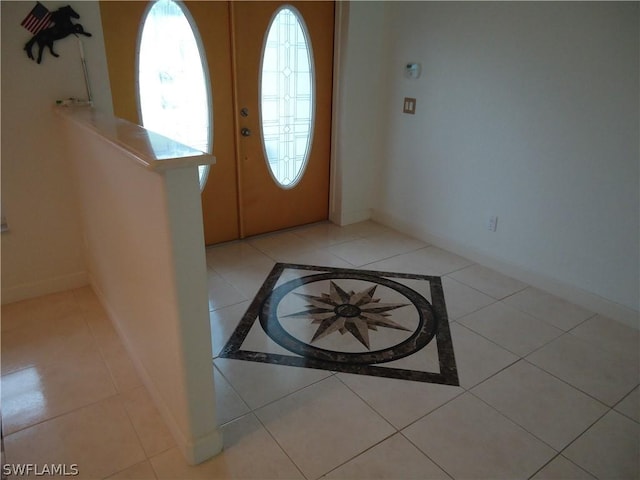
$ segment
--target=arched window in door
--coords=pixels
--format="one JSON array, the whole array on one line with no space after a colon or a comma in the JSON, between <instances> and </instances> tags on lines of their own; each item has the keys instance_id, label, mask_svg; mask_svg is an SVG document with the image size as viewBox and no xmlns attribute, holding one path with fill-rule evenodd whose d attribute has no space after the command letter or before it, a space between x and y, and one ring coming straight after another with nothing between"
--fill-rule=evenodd
<instances>
[{"instance_id":1,"label":"arched window in door","mask_svg":"<svg viewBox=\"0 0 640 480\"><path fill-rule=\"evenodd\" d=\"M260 109L263 144L270 173L279 186L283 188L293 188L302 178L309 158L313 134L315 107L315 86L313 58L308 32L302 16L293 6L285 5L277 10L268 28L262 54L260 81Z\"/></svg>"},{"instance_id":2,"label":"arched window in door","mask_svg":"<svg viewBox=\"0 0 640 480\"><path fill-rule=\"evenodd\" d=\"M144 16L138 42L137 69L138 97L140 117L144 127L204 152L212 153L213 134L210 85L207 64L197 28L187 9L182 3L171 0L158 0L150 5ZM204 188L210 166L199 166L200 189Z\"/></svg>"}]
</instances>

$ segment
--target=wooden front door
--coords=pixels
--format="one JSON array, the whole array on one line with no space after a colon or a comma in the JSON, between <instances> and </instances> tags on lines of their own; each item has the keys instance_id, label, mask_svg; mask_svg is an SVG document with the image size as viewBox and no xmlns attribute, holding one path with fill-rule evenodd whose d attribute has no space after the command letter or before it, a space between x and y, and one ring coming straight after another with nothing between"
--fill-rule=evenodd
<instances>
[{"instance_id":1,"label":"wooden front door","mask_svg":"<svg viewBox=\"0 0 640 480\"><path fill-rule=\"evenodd\" d=\"M210 171L202 196L205 243L212 244L322 220L328 217L333 54L334 2L211 2L183 2L198 30L209 70L213 110L213 152L217 161ZM140 124L137 102L136 54L139 31L149 2L101 2L101 11L115 115ZM302 165L296 178L279 173L279 169L287 169L287 161ZM301 68L300 78L309 80L309 84L288 80L297 68ZM272 45L279 35L279 50ZM309 67L306 75L305 53Z\"/></svg>"}]
</instances>

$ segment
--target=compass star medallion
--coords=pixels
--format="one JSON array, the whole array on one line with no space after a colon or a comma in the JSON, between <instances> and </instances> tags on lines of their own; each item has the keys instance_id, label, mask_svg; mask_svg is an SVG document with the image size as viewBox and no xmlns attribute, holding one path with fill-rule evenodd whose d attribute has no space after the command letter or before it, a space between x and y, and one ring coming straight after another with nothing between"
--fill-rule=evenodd
<instances>
[{"instance_id":1,"label":"compass star medallion","mask_svg":"<svg viewBox=\"0 0 640 480\"><path fill-rule=\"evenodd\" d=\"M271 272L222 351L220 357L418 381L454 385L459 383L440 278L431 276L279 263Z\"/></svg>"},{"instance_id":2,"label":"compass star medallion","mask_svg":"<svg viewBox=\"0 0 640 480\"><path fill-rule=\"evenodd\" d=\"M388 312L408 305L409 304L379 303L381 299L373 297L377 284L357 293L353 291L348 293L334 282L330 280L330 293L317 296L295 293L308 301L309 310L287 315L285 317L311 317L314 324L320 324L311 341L312 342L335 332L344 334L348 331L369 350L370 346L368 330L377 331L377 326L408 331L410 330L388 318Z\"/></svg>"}]
</instances>

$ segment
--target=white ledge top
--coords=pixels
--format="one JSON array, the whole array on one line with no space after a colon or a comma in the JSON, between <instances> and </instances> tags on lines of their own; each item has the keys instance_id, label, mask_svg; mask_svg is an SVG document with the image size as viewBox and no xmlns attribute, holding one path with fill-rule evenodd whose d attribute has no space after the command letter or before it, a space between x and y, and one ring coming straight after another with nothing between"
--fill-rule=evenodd
<instances>
[{"instance_id":1,"label":"white ledge top","mask_svg":"<svg viewBox=\"0 0 640 480\"><path fill-rule=\"evenodd\" d=\"M154 171L162 171L170 169L191 166L215 164L216 160L214 156L195 149L156 133L123 119L101 113L89 106L57 106L55 108L58 114L91 131L122 150L143 166Z\"/></svg>"}]
</instances>

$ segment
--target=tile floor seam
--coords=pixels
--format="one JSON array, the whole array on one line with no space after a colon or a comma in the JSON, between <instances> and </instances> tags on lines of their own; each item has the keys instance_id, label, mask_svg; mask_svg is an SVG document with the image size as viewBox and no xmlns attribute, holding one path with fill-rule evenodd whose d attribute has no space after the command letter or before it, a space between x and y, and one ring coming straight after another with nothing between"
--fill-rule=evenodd
<instances>
[{"instance_id":1,"label":"tile floor seam","mask_svg":"<svg viewBox=\"0 0 640 480\"><path fill-rule=\"evenodd\" d=\"M13 370L6 371L0 374L0 378L31 368L38 368L38 362L33 361L33 363L25 364ZM94 346L99 350L96 339L90 326L87 321L83 317L83 322L85 325L87 332L90 336L95 344ZM50 365L51 361L46 364ZM83 314L79 316L84 317ZM104 361L101 355L101 359Z\"/></svg>"},{"instance_id":2,"label":"tile floor seam","mask_svg":"<svg viewBox=\"0 0 640 480\"><path fill-rule=\"evenodd\" d=\"M640 425L640 422L637 420L629 416L623 412L619 411L614 408L611 409L618 413L626 418L639 425Z\"/></svg>"},{"instance_id":3,"label":"tile floor seam","mask_svg":"<svg viewBox=\"0 0 640 480\"><path fill-rule=\"evenodd\" d=\"M170 447L166 448L152 454L147 454L146 449L145 451L144 446L142 449L145 454L145 460L150 462L151 459L164 454L169 451L173 449L179 449L178 445L176 444L175 444ZM173 435L171 437L173 440ZM142 463L144 462L140 462L138 463Z\"/></svg>"},{"instance_id":4,"label":"tile floor seam","mask_svg":"<svg viewBox=\"0 0 640 480\"><path fill-rule=\"evenodd\" d=\"M553 339L547 342L545 345L553 341L561 336L570 332L570 330L568 331L549 322L545 319L538 318L528 312L517 309L514 307L506 304L504 305L517 310L521 313L538 321L557 329L561 331L562 333ZM580 325L579 323L576 327ZM540 348L536 349L537 350Z\"/></svg>"},{"instance_id":5,"label":"tile floor seam","mask_svg":"<svg viewBox=\"0 0 640 480\"><path fill-rule=\"evenodd\" d=\"M598 316L599 315L596 311L595 313L591 312L594 313L590 316L586 318L578 324L566 331L566 333L570 333L574 330L582 325L586 322Z\"/></svg>"},{"instance_id":6,"label":"tile floor seam","mask_svg":"<svg viewBox=\"0 0 640 480\"><path fill-rule=\"evenodd\" d=\"M341 383L349 390L361 400L378 415L388 423L395 431L395 433L399 433L400 429L399 429L388 419L364 398L360 395L346 383L341 379L339 375L335 375L335 378Z\"/></svg>"},{"instance_id":7,"label":"tile floor seam","mask_svg":"<svg viewBox=\"0 0 640 480\"><path fill-rule=\"evenodd\" d=\"M406 251L398 252L386 257L379 258L373 261L360 265L356 265L355 268L360 269L372 269L366 267L380 262L392 259L399 256L404 255L415 252L428 247L422 247L417 249L413 249ZM337 254L333 254L340 258L348 263L350 263L348 260Z\"/></svg>"},{"instance_id":8,"label":"tile floor seam","mask_svg":"<svg viewBox=\"0 0 640 480\"><path fill-rule=\"evenodd\" d=\"M456 323L460 327L464 328L468 330L473 334L477 335L500 348L517 357L517 359L506 365L501 368L489 376L468 387L461 387L468 391L473 388L489 379L493 377L499 373L513 365L524 358L518 354L510 351L505 347L488 338L487 338L462 324L458 323L456 320L450 323ZM455 341L451 340L454 345L454 353L455 351Z\"/></svg>"},{"instance_id":9,"label":"tile floor seam","mask_svg":"<svg viewBox=\"0 0 640 480\"><path fill-rule=\"evenodd\" d=\"M470 390L469 393L485 404L512 423L520 428L559 454L567 448L572 443L580 437L611 410L610 408L607 410L592 423L581 431L561 449L559 450L535 433L530 431L526 427L499 410L499 409L486 401L481 397Z\"/></svg>"},{"instance_id":10,"label":"tile floor seam","mask_svg":"<svg viewBox=\"0 0 640 480\"><path fill-rule=\"evenodd\" d=\"M533 355L547 346L551 343L558 340L569 333L567 331L563 331L562 333L553 339L548 342L544 345L542 345L525 355L523 358L526 358ZM537 367L540 368L542 367Z\"/></svg>"},{"instance_id":11,"label":"tile floor seam","mask_svg":"<svg viewBox=\"0 0 640 480\"><path fill-rule=\"evenodd\" d=\"M346 263L346 264L351 266L345 268L361 269L364 267L362 266L356 265L337 253L332 252L327 249L329 248L324 248L323 251L335 257L341 261Z\"/></svg>"},{"instance_id":12,"label":"tile floor seam","mask_svg":"<svg viewBox=\"0 0 640 480\"><path fill-rule=\"evenodd\" d=\"M337 260L347 263L347 266L341 268L362 268L353 264L347 260L334 253L329 251L327 247L319 247L314 249L306 251L307 250L300 252L296 252L302 255L308 254L312 252L320 252L329 255ZM292 263L296 264L300 262L292 262L279 260L272 257L269 257L276 263Z\"/></svg>"},{"instance_id":13,"label":"tile floor seam","mask_svg":"<svg viewBox=\"0 0 640 480\"><path fill-rule=\"evenodd\" d=\"M269 436L282 452L288 460L292 463L302 476L305 480L316 480L315 478L311 478L307 477L300 466L294 460L289 454L285 448L284 448L273 434L262 421L260 417L254 412L256 411L252 411L246 414L249 415L253 415L253 416Z\"/></svg>"},{"instance_id":14,"label":"tile floor seam","mask_svg":"<svg viewBox=\"0 0 640 480\"><path fill-rule=\"evenodd\" d=\"M542 466L532 475L526 478L530 478L543 468L561 453L552 446L529 431L524 427L507 416L469 390L462 393L467 393L471 395L477 400L481 401L484 405L488 407L501 417L507 422L514 427L525 433L544 446L554 452L554 454L551 459ZM435 463L453 479L458 479L453 474L448 472L445 468L432 459ZM424 454L428 456L427 453L420 449ZM404 436L410 441L411 441L406 435ZM419 446L414 444L417 448L421 448ZM471 479L472 477L461 477ZM462 394L455 397L459 398ZM410 428L408 426L404 428Z\"/></svg>"},{"instance_id":15,"label":"tile floor seam","mask_svg":"<svg viewBox=\"0 0 640 480\"><path fill-rule=\"evenodd\" d=\"M346 239L340 240L337 242L332 242L325 244L320 244L313 241L311 241L302 236L298 233L295 231L291 232L296 236L303 241L311 243L313 245L314 249L323 249L336 245L338 245L352 241L356 239ZM365 238L363 237L357 237L360 238Z\"/></svg>"},{"instance_id":16,"label":"tile floor seam","mask_svg":"<svg viewBox=\"0 0 640 480\"><path fill-rule=\"evenodd\" d=\"M455 322L460 325L464 326L463 324L458 322L458 320L465 317L465 316L473 314L478 312L484 308L494 305L500 301L498 301L494 300L493 302L486 305L481 306L469 311L463 315L452 320L451 318L448 319L451 324L451 322ZM446 291L445 293L445 302L446 300Z\"/></svg>"},{"instance_id":17,"label":"tile floor seam","mask_svg":"<svg viewBox=\"0 0 640 480\"><path fill-rule=\"evenodd\" d=\"M232 390L245 405L247 407L248 411L226 422L217 425L218 429L244 416L249 413L253 413L253 410L246 401L240 394L229 380L223 373L221 369L216 366L214 361L212 361L212 365L214 369L218 372L227 383ZM216 387L214 382L214 384L214 394ZM212 370L212 376L214 373Z\"/></svg>"},{"instance_id":18,"label":"tile floor seam","mask_svg":"<svg viewBox=\"0 0 640 480\"><path fill-rule=\"evenodd\" d=\"M454 320L448 319L451 321L456 321L466 316L477 312L487 307L494 305L499 302L502 302L502 300L497 300L490 296L472 287L462 284L466 287L476 291L481 294L493 300L491 303L478 307L470 311L463 314L462 316L458 317ZM463 283L453 279L447 276L447 279L459 283ZM446 275L439 277L442 278L446 277ZM445 293L445 303L446 301L446 291ZM444 291L444 284L443 289Z\"/></svg>"},{"instance_id":19,"label":"tile floor seam","mask_svg":"<svg viewBox=\"0 0 640 480\"><path fill-rule=\"evenodd\" d=\"M398 433L401 435L412 445L439 468L447 475L452 479L456 480L456 477L451 473L442 465L429 455L406 435L404 434L404 430L410 426L407 426Z\"/></svg>"},{"instance_id":20,"label":"tile floor seam","mask_svg":"<svg viewBox=\"0 0 640 480\"><path fill-rule=\"evenodd\" d=\"M605 407L608 409L613 409L613 408L591 394L583 390L577 386L572 384L568 381L564 379L559 377L553 373L548 371L544 368L531 362L525 356L521 360L551 376L555 379L574 389L587 396L592 400ZM632 390L626 394L623 398L633 391L637 386L637 385L632 388Z\"/></svg>"},{"instance_id":21,"label":"tile floor seam","mask_svg":"<svg viewBox=\"0 0 640 480\"><path fill-rule=\"evenodd\" d=\"M464 269L478 264L474 262L472 263L459 268L457 268L449 272L440 275L441 277L450 275L451 274L458 272ZM496 298L486 293L481 291L476 288L466 284L463 282L452 277L447 277L453 280L462 283L466 286L475 290L483 294L495 299ZM466 260L469 260L465 258L467 257L460 257ZM429 247L424 247L427 248ZM435 247L438 248L440 247Z\"/></svg>"},{"instance_id":22,"label":"tile floor seam","mask_svg":"<svg viewBox=\"0 0 640 480\"><path fill-rule=\"evenodd\" d=\"M215 312L216 311L221 310L228 307L232 307L240 304L246 302L251 302L251 300L249 299L246 299L233 303L225 305L215 308L209 310L209 313Z\"/></svg>"},{"instance_id":23,"label":"tile floor seam","mask_svg":"<svg viewBox=\"0 0 640 480\"><path fill-rule=\"evenodd\" d=\"M126 399L122 398L122 406L125 413L133 431L135 434L139 444L141 448L145 455L145 459L149 459L150 457L139 433L134 422L133 421L132 416L125 404L125 400ZM176 446L174 445L160 452L157 453L159 454ZM144 388L146 392L146 386L142 385L136 388ZM165 422L163 417L161 421ZM172 441L173 439L173 435L171 435ZM130 468L130 466L126 468ZM116 473L116 472L111 475Z\"/></svg>"},{"instance_id":24,"label":"tile floor seam","mask_svg":"<svg viewBox=\"0 0 640 480\"><path fill-rule=\"evenodd\" d=\"M554 459L547 464L537 472L534 476L542 470L547 466L554 460L558 459L559 458L567 462L568 462L580 470L581 470L587 474L595 479L599 478L584 467L575 462L564 455L560 452L558 455L554 457Z\"/></svg>"},{"instance_id":25,"label":"tile floor seam","mask_svg":"<svg viewBox=\"0 0 640 480\"><path fill-rule=\"evenodd\" d=\"M330 372L326 377L320 378L309 383L301 387L291 391L286 394L282 396L272 400L252 410L255 411L288 397L310 387L330 378L336 376L335 372ZM322 369L312 369L314 370L323 371L327 371ZM294 368L301 368L299 367L291 367ZM246 399L245 401L243 397L243 402L244 400L246 404Z\"/></svg>"},{"instance_id":26,"label":"tile floor seam","mask_svg":"<svg viewBox=\"0 0 640 480\"><path fill-rule=\"evenodd\" d=\"M368 262L358 267L359 268L364 269L369 265L371 265L382 261L387 260L404 255L418 251L428 247L421 247L419 248L392 254L390 256L381 258L370 262Z\"/></svg>"},{"instance_id":27,"label":"tile floor seam","mask_svg":"<svg viewBox=\"0 0 640 480\"><path fill-rule=\"evenodd\" d=\"M120 392L115 378L107 360L105 354L97 336L88 320L85 317L85 323L91 337L92 337L95 348L100 356L102 362L109 373L114 388L118 393ZM125 350L127 357L129 357L129 353L122 342L119 331L115 327L115 323L112 319L106 307L102 303L101 299L98 296L98 301L100 308L104 311L106 319L108 322L111 328L113 328L117 339Z\"/></svg>"},{"instance_id":28,"label":"tile floor seam","mask_svg":"<svg viewBox=\"0 0 640 480\"><path fill-rule=\"evenodd\" d=\"M470 266L479 265L475 263L474 264L463 267L460 269L441 275L441 277L445 277L451 280L459 283L477 292L494 299L494 301L491 305L497 302L501 302L506 297L502 298L497 298L467 283L462 280L451 277L450 275L464 269L468 268Z\"/></svg>"},{"instance_id":29,"label":"tile floor seam","mask_svg":"<svg viewBox=\"0 0 640 480\"><path fill-rule=\"evenodd\" d=\"M611 408L613 410L640 425L640 420L631 417L625 413L616 409L616 408L634 392L634 390L640 387L640 381L639 384L635 387Z\"/></svg>"},{"instance_id":30,"label":"tile floor seam","mask_svg":"<svg viewBox=\"0 0 640 480\"><path fill-rule=\"evenodd\" d=\"M459 317L455 320L457 321L466 317L483 309L488 307L493 306L498 303L508 309L514 310L523 315L538 322L542 322L547 325L559 330L564 334L569 332L543 319L537 317L528 312L519 309L506 303L504 303L503 299L496 299L490 295L485 293L470 286L465 285L495 300L494 302L487 305L483 306L478 309L468 313L466 313L462 316ZM458 280L452 279L456 282L463 283Z\"/></svg>"},{"instance_id":31,"label":"tile floor seam","mask_svg":"<svg viewBox=\"0 0 640 480\"><path fill-rule=\"evenodd\" d=\"M106 358L105 354L100 346L96 345L96 348L104 366L108 372L113 386L116 393L123 393L128 390L121 391L119 387L117 382L116 377ZM127 359L131 360L129 353L124 345L122 345L123 350L124 349ZM134 364L134 369L137 376L139 376L137 370ZM140 385L138 385L128 389L130 390ZM118 341L122 342L121 341L118 333Z\"/></svg>"},{"instance_id":32,"label":"tile floor seam","mask_svg":"<svg viewBox=\"0 0 640 480\"><path fill-rule=\"evenodd\" d=\"M524 288L516 292L511 293L499 300L501 301L505 301L505 300L523 292L525 290L531 287L531 285L527 284L528 285ZM510 307L513 308L521 312L523 312L524 311L520 309L515 306ZM523 313L528 313L526 312L525 312Z\"/></svg>"},{"instance_id":33,"label":"tile floor seam","mask_svg":"<svg viewBox=\"0 0 640 480\"><path fill-rule=\"evenodd\" d=\"M471 327L458 321L461 320L468 316L472 315L483 309L494 305L499 302L499 300L491 304L484 306L479 309L457 318L452 322L454 322L466 328L474 333L495 344L501 348L523 359L527 356L532 354L548 345L562 336L567 333L561 329L542 320L532 316L524 312L519 312L528 316L537 321L543 322L545 324L561 331L557 336L545 341L545 342L530 352L526 353L524 356L519 353L509 349L509 347L500 344Z\"/></svg>"},{"instance_id":34,"label":"tile floor seam","mask_svg":"<svg viewBox=\"0 0 640 480\"><path fill-rule=\"evenodd\" d=\"M262 233L246 237L237 240L233 240L229 242L246 241L251 239L266 238L277 235L283 233L295 233L297 231L315 227L321 225L331 225L332 223L328 220L322 220L313 222L302 225L300 225L289 227L279 230Z\"/></svg>"},{"instance_id":35,"label":"tile floor seam","mask_svg":"<svg viewBox=\"0 0 640 480\"><path fill-rule=\"evenodd\" d=\"M593 427L597 423L614 410L613 408L608 407L607 410L598 417L570 442L560 451L560 453L564 452L568 448ZM620 412L615 412L618 413Z\"/></svg>"},{"instance_id":36,"label":"tile floor seam","mask_svg":"<svg viewBox=\"0 0 640 480\"><path fill-rule=\"evenodd\" d=\"M588 469L587 467L577 463L565 455L562 454L567 451L570 447L578 441L585 435L589 432L589 430L595 426L599 422L614 409L610 408L596 420L564 447L559 453L565 458L587 472L595 478L599 478L597 474Z\"/></svg>"},{"instance_id":37,"label":"tile floor seam","mask_svg":"<svg viewBox=\"0 0 640 480\"><path fill-rule=\"evenodd\" d=\"M84 408L92 406L111 398L118 397L121 393L118 388L110 368L107 363L101 350L97 344L97 341L90 326L85 318L85 314L82 314L84 324L93 340L95 348L98 352L102 364L109 374L112 386L115 393L101 398L95 401L83 405L77 406L69 410L61 412L51 417L42 419L32 424L29 424L14 431L8 434L5 434L5 438L22 431L75 412ZM17 373L23 370L37 367L35 364L14 371L8 374L4 374L0 376L0 386L3 379L6 375ZM78 301L74 298L74 304ZM3 424L7 423L3 419Z\"/></svg>"},{"instance_id":38,"label":"tile floor seam","mask_svg":"<svg viewBox=\"0 0 640 480\"><path fill-rule=\"evenodd\" d=\"M324 473L315 479L316 480L325 477L330 473L350 462L381 444L389 439L395 435L399 434L399 431L396 431L382 438L381 440L362 451L354 455L350 458L344 462L337 466Z\"/></svg>"},{"instance_id":39,"label":"tile floor seam","mask_svg":"<svg viewBox=\"0 0 640 480\"><path fill-rule=\"evenodd\" d=\"M333 377L361 400L377 415L393 429L393 432L382 439L379 443L386 440L395 434L400 433L398 429L376 410L372 407L358 395L342 382L336 372L332 372L332 375L319 380L302 388L290 393L287 395L270 403L274 403L302 390L308 388L329 378ZM256 413L254 409L251 413L257 418L260 423L287 456L301 472L305 479L310 480L317 480L327 475L333 469L326 472L317 477L307 477L298 465L289 455L284 446L281 445ZM351 461L352 459L357 457L373 447L369 447L348 460L346 461ZM269 404L266 404L256 409L256 410L264 408Z\"/></svg>"},{"instance_id":40,"label":"tile floor seam","mask_svg":"<svg viewBox=\"0 0 640 480\"><path fill-rule=\"evenodd\" d=\"M284 395L271 400L254 408L253 408L234 386L230 379L223 373L221 369L217 367L214 362L214 366L231 387L241 400L246 404L249 409L249 413L254 413L258 410L298 392L323 381L336 375L336 372L331 372L325 377L315 380L310 383L289 392ZM313 370L328 371L323 369L315 369ZM273 365L265 361L264 364ZM303 368L301 367L288 367L291 368ZM234 420L225 423L225 425L229 423ZM238 360L242 362L247 360Z\"/></svg>"},{"instance_id":41,"label":"tile floor seam","mask_svg":"<svg viewBox=\"0 0 640 480\"><path fill-rule=\"evenodd\" d=\"M347 460L324 473L318 478L323 478L338 469L362 455L380 445L392 437L401 433L397 431L391 434L390 434L374 444L370 446L361 452L348 459Z\"/></svg>"},{"instance_id":42,"label":"tile floor seam","mask_svg":"<svg viewBox=\"0 0 640 480\"><path fill-rule=\"evenodd\" d=\"M555 455L547 462L531 475L527 478L530 480L532 479L545 468L553 462L553 461L562 456L561 453L556 451L556 455Z\"/></svg>"},{"instance_id":43,"label":"tile floor seam","mask_svg":"<svg viewBox=\"0 0 640 480\"><path fill-rule=\"evenodd\" d=\"M595 314L587 319L585 319L584 322L580 323L570 330L565 332L566 334L570 335L574 338L595 348L599 351L608 354L616 356L625 357L625 359L631 359L625 354L619 354L608 349L601 347L599 343L593 342L590 340L585 339L573 333L573 329L574 330L582 325L582 324L595 317L599 314ZM640 344L638 347L640 348Z\"/></svg>"},{"instance_id":44,"label":"tile floor seam","mask_svg":"<svg viewBox=\"0 0 640 480\"><path fill-rule=\"evenodd\" d=\"M520 293L528 288L532 287L531 285L504 274L503 274L497 270L491 269L500 274L513 279L522 283L526 283L524 287L516 291L510 293L496 300L503 301L507 299ZM479 263L475 263L473 264L462 268L468 268L475 265L478 265L482 267L491 268ZM464 284L463 280L452 278L452 279L457 281ZM496 298L491 295L484 292L480 292L493 298ZM515 307L510 307L520 311L522 311ZM465 283L465 284L471 288L475 288L471 286ZM455 273L454 271L450 273Z\"/></svg>"},{"instance_id":45,"label":"tile floor seam","mask_svg":"<svg viewBox=\"0 0 640 480\"><path fill-rule=\"evenodd\" d=\"M102 478L102 480L107 480L111 478L115 475L122 473L131 468L144 464L145 462L149 462L149 458L147 456L143 461L136 463L130 466L124 468L118 471L112 473L107 476ZM157 475L154 470L154 476L155 474L157 480Z\"/></svg>"},{"instance_id":46,"label":"tile floor seam","mask_svg":"<svg viewBox=\"0 0 640 480\"><path fill-rule=\"evenodd\" d=\"M525 313L560 329L566 334L588 320L598 315L598 313L574 303L567 299L556 295L556 294L527 283L527 287L519 291L509 295L500 300L502 301L519 294L528 289L537 290L555 299L561 300L563 302L573 306L577 306L583 310L591 314L590 316L579 321L579 323L571 327L567 330L559 326L554 325L549 322L534 315L520 307L514 305L504 304L519 311Z\"/></svg>"},{"instance_id":47,"label":"tile floor seam","mask_svg":"<svg viewBox=\"0 0 640 480\"><path fill-rule=\"evenodd\" d=\"M116 391L116 393L102 398L84 405L79 406L72 409L55 415L55 416L40 420L35 423L26 426L12 432L8 434L5 431L4 426L6 423L4 420L2 421L4 438L6 439L10 436L31 428L60 418L75 413L80 410L91 407L110 399L121 396L121 394Z\"/></svg>"},{"instance_id":48,"label":"tile floor seam","mask_svg":"<svg viewBox=\"0 0 640 480\"><path fill-rule=\"evenodd\" d=\"M157 479L158 479L162 478L151 460L156 457L160 455L160 454L156 455L146 460L149 462L149 463L154 474L156 478Z\"/></svg>"},{"instance_id":49,"label":"tile floor seam","mask_svg":"<svg viewBox=\"0 0 640 480\"><path fill-rule=\"evenodd\" d=\"M562 378L540 365L535 364L528 358L539 350L545 347L545 345L521 358L521 359L559 380L577 390L610 409L611 409L630 394L636 388L640 387L640 381L636 382L627 393L626 393L616 402L614 406L610 406L590 393L584 390L580 387L569 382L571 381ZM547 345L559 339L564 335L569 334L566 332L550 341ZM576 339L578 337L572 336ZM603 351L600 348L599 351ZM606 353L610 352L604 351Z\"/></svg>"},{"instance_id":50,"label":"tile floor seam","mask_svg":"<svg viewBox=\"0 0 640 480\"><path fill-rule=\"evenodd\" d=\"M412 421L398 430L398 433L401 433L408 428L437 411L438 410L448 404L462 395L468 391L462 386L458 386L463 390L458 391L453 397L445 401L430 411L422 415L418 418Z\"/></svg>"}]
</instances>

